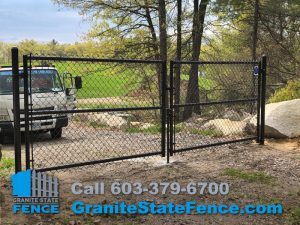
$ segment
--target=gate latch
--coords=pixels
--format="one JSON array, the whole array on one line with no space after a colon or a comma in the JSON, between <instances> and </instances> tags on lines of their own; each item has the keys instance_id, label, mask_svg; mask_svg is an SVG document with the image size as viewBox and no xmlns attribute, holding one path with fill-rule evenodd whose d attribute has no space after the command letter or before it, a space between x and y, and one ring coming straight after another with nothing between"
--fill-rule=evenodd
<instances>
[{"instance_id":1,"label":"gate latch","mask_svg":"<svg viewBox=\"0 0 300 225\"><path fill-rule=\"evenodd\" d=\"M253 74L254 76L258 76L259 74L259 66L254 66L253 70Z\"/></svg>"}]
</instances>

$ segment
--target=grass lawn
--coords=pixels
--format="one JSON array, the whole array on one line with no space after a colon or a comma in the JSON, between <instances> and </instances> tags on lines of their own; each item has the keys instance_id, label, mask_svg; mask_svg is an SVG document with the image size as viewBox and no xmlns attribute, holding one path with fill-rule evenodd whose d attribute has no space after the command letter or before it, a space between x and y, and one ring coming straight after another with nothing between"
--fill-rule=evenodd
<instances>
[{"instance_id":1,"label":"grass lawn","mask_svg":"<svg viewBox=\"0 0 300 225\"><path fill-rule=\"evenodd\" d=\"M150 87L152 92L158 89L158 85L154 78L157 76L156 71L156 66L153 64L136 64L104 63L76 62L65 62L61 61L49 62L45 62L35 61L32 66L42 65L43 63L53 65L56 67L62 78L65 72L72 73L72 76L82 76L83 88L77 91L77 98L81 99L90 98L99 98L112 97L125 96L131 92L139 89L144 90L145 82L144 77L148 77L146 86ZM208 90L212 89L215 85L214 81L210 79L202 77L199 77L199 86L201 89ZM181 74L181 81L188 81L189 75L185 74ZM68 87L69 79L66 79L65 83L66 83Z\"/></svg>"},{"instance_id":2,"label":"grass lawn","mask_svg":"<svg viewBox=\"0 0 300 225\"><path fill-rule=\"evenodd\" d=\"M211 79L203 77L198 77L198 83L200 88L202 89L209 90L213 88L214 86L215 88L215 81ZM185 74L181 74L181 80L186 81L190 80L189 79L189 75Z\"/></svg>"},{"instance_id":3,"label":"grass lawn","mask_svg":"<svg viewBox=\"0 0 300 225\"><path fill-rule=\"evenodd\" d=\"M0 177L3 178L9 178L9 177L12 173L14 171L14 167L15 165L14 160L13 158L9 158L3 157L0 162Z\"/></svg>"},{"instance_id":4,"label":"grass lawn","mask_svg":"<svg viewBox=\"0 0 300 225\"><path fill-rule=\"evenodd\" d=\"M82 76L83 88L77 91L77 97L82 99L85 98L99 98L110 97L123 96L137 89L141 84L143 76L144 75L134 68L127 68L123 65L104 63L86 63L58 62L54 63L55 66L61 75L66 72L72 73L72 76Z\"/></svg>"},{"instance_id":5,"label":"grass lawn","mask_svg":"<svg viewBox=\"0 0 300 225\"><path fill-rule=\"evenodd\" d=\"M231 168L226 168L224 174L226 175L235 178L237 178L245 180L249 182L256 182L268 184L276 180L275 179L275 178L262 172L252 171L243 171L239 169Z\"/></svg>"}]
</instances>

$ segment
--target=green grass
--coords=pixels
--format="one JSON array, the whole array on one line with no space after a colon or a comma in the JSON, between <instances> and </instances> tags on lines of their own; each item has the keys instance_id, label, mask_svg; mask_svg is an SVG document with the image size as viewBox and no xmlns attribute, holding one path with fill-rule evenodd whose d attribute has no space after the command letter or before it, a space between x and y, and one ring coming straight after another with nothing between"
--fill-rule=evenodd
<instances>
[{"instance_id":1,"label":"green grass","mask_svg":"<svg viewBox=\"0 0 300 225\"><path fill-rule=\"evenodd\" d=\"M300 223L300 207L296 207L294 208L289 212L288 217L288 224L293 225L299 225Z\"/></svg>"},{"instance_id":2,"label":"green grass","mask_svg":"<svg viewBox=\"0 0 300 225\"><path fill-rule=\"evenodd\" d=\"M3 158L0 162L0 170L8 169L13 168L14 168L15 163L14 160L15 159L9 158Z\"/></svg>"},{"instance_id":3,"label":"green grass","mask_svg":"<svg viewBox=\"0 0 300 225\"><path fill-rule=\"evenodd\" d=\"M205 130L193 128L191 131L192 135L193 134L204 136L220 137L224 136L223 135L222 132L212 129L203 129Z\"/></svg>"},{"instance_id":4,"label":"green grass","mask_svg":"<svg viewBox=\"0 0 300 225\"><path fill-rule=\"evenodd\" d=\"M203 89L208 90L212 89L215 85L215 82L213 80L203 77L198 77L198 83L200 88ZM181 76L181 80L186 81L190 80L189 79L189 75L183 74Z\"/></svg>"},{"instance_id":5,"label":"green grass","mask_svg":"<svg viewBox=\"0 0 300 225\"><path fill-rule=\"evenodd\" d=\"M14 159L12 158L2 158L2 160L0 162L0 177L4 178L8 178L13 171L15 164Z\"/></svg>"},{"instance_id":6,"label":"green grass","mask_svg":"<svg viewBox=\"0 0 300 225\"><path fill-rule=\"evenodd\" d=\"M284 87L277 90L275 92L269 99L269 103L274 103L278 102L291 100L300 98L300 79L296 80L293 80L288 82L288 84Z\"/></svg>"},{"instance_id":7,"label":"green grass","mask_svg":"<svg viewBox=\"0 0 300 225\"><path fill-rule=\"evenodd\" d=\"M11 66L11 63L6 63L8 64L1 64L0 67L5 66L3 67Z\"/></svg>"},{"instance_id":8,"label":"green grass","mask_svg":"<svg viewBox=\"0 0 300 225\"><path fill-rule=\"evenodd\" d=\"M104 124L100 124L94 121L90 122L89 121L89 126L90 126L94 128L108 128L109 126Z\"/></svg>"},{"instance_id":9,"label":"green grass","mask_svg":"<svg viewBox=\"0 0 300 225\"><path fill-rule=\"evenodd\" d=\"M72 76L82 76L83 88L77 91L77 98L95 98L110 97L123 96L136 89L141 85L142 74L138 74L138 70L132 68L128 68L124 65L121 66L116 64L106 63L70 63L60 62L58 63L54 63L61 76L64 72L68 72L72 74Z\"/></svg>"},{"instance_id":10,"label":"green grass","mask_svg":"<svg viewBox=\"0 0 300 225\"><path fill-rule=\"evenodd\" d=\"M230 176L231 177L245 180L245 181L262 183L267 184L268 184L272 183L275 179L275 178L262 172L250 171L243 171L239 169L230 168L226 168L228 169L225 169L224 175Z\"/></svg>"},{"instance_id":11,"label":"green grass","mask_svg":"<svg viewBox=\"0 0 300 225\"><path fill-rule=\"evenodd\" d=\"M154 125L150 127L145 129L138 127L130 127L126 129L126 132L131 133L138 133L153 134L157 134L161 133L161 125L159 124L154 124ZM182 126L180 125L176 125L175 127L175 131L178 132L180 132L182 130Z\"/></svg>"}]
</instances>

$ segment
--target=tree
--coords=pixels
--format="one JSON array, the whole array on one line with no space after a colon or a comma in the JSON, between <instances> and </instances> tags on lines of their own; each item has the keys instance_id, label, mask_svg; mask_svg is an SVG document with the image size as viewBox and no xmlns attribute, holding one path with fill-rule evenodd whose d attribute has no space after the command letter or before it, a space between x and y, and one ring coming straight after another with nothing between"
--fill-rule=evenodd
<instances>
[{"instance_id":1,"label":"tree","mask_svg":"<svg viewBox=\"0 0 300 225\"><path fill-rule=\"evenodd\" d=\"M158 0L158 2L151 0L145 0L137 1L125 0L121 1L117 0L52 0L55 2L70 7L80 9L82 14L89 16L94 23L92 30L88 34L88 38L95 38L102 41L109 41L116 46L115 51L118 55L129 58L136 58L142 55L146 58L152 58L164 60L167 60L167 54L168 50L167 41L167 29L166 4L165 0ZM160 83L161 85L161 69L159 65L157 65L157 73L158 89L161 90ZM157 36L157 26L159 30L159 34Z\"/></svg>"},{"instance_id":2,"label":"tree","mask_svg":"<svg viewBox=\"0 0 300 225\"><path fill-rule=\"evenodd\" d=\"M193 18L192 41L193 45L192 50L192 61L199 61L202 39L204 27L204 23L207 7L209 0L201 0L200 5L198 0L194 0L194 13ZM198 64L192 64L189 74L188 88L187 91L186 102L187 104L192 103L199 103L200 101L198 81ZM200 105L194 106L186 106L184 109L183 120L190 118L193 112L200 113Z\"/></svg>"},{"instance_id":3,"label":"tree","mask_svg":"<svg viewBox=\"0 0 300 225\"><path fill-rule=\"evenodd\" d=\"M253 15L254 15L253 22L254 20L253 25L252 42L252 60L255 61L256 61L257 56L256 55L257 50L258 34L258 29L259 23L258 25L259 19L259 0L255 0L254 12Z\"/></svg>"},{"instance_id":4,"label":"tree","mask_svg":"<svg viewBox=\"0 0 300 225\"><path fill-rule=\"evenodd\" d=\"M217 17L219 26L228 27L232 30L231 34L228 32L224 33L224 29L220 29L218 36L224 38L226 34L232 35L232 39L238 41L240 46L240 52L243 52L243 58L249 57L257 59L259 55L266 53L269 59L268 70L268 82L269 86L268 90L278 87L279 84L286 84L288 80L297 78L299 73L299 55L300 37L299 33L300 25L299 19L300 9L300 0L293 1L285 0L284 1L278 0L271 1L261 0L249 0L245 1L231 0L216 0L213 5L213 11ZM223 51L229 52L225 49L232 49L231 55L238 55L236 49L228 43L220 53Z\"/></svg>"},{"instance_id":5,"label":"tree","mask_svg":"<svg viewBox=\"0 0 300 225\"><path fill-rule=\"evenodd\" d=\"M182 50L182 0L177 0L177 21L176 25L177 29L176 42L176 60L180 61L181 60ZM177 64L175 68L175 77L174 81L175 97L175 104L180 104L180 95L181 89L180 91L181 81L181 68L180 64ZM175 116L176 120L178 120L180 115L179 116L179 111L180 111L179 107L176 107L175 110Z\"/></svg>"}]
</instances>

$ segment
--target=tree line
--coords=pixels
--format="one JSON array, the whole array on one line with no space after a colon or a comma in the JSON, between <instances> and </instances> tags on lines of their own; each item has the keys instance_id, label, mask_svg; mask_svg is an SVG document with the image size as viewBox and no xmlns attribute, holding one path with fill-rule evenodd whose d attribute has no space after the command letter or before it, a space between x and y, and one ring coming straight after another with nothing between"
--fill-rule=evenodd
<instances>
[{"instance_id":1,"label":"tree line","mask_svg":"<svg viewBox=\"0 0 300 225\"><path fill-rule=\"evenodd\" d=\"M31 40L24 41L18 44L22 52L34 52L40 54L71 55L76 56L96 56L108 58L130 58L159 59L166 60L175 59L179 60L183 59L196 61L210 59L218 59L222 60L235 59L241 60L245 59L258 60L262 54L267 54L269 59L268 71L269 79L269 86L275 88L279 85L286 85L288 81L299 77L300 47L300 0L247 0L243 1L235 0L130 0L52 0L56 4L77 9L91 21L91 28L85 37L86 42L73 44L59 44L54 40L48 43L41 44ZM185 99L185 103L193 103L201 101L198 84L198 65L193 65L189 70L188 90ZM175 104L180 102L180 80L181 67L176 67L175 72ZM185 110L183 117L185 119L190 117L192 113L199 113L200 109L196 106ZM0 43L1 53L0 60L7 60L7 44Z\"/></svg>"}]
</instances>

